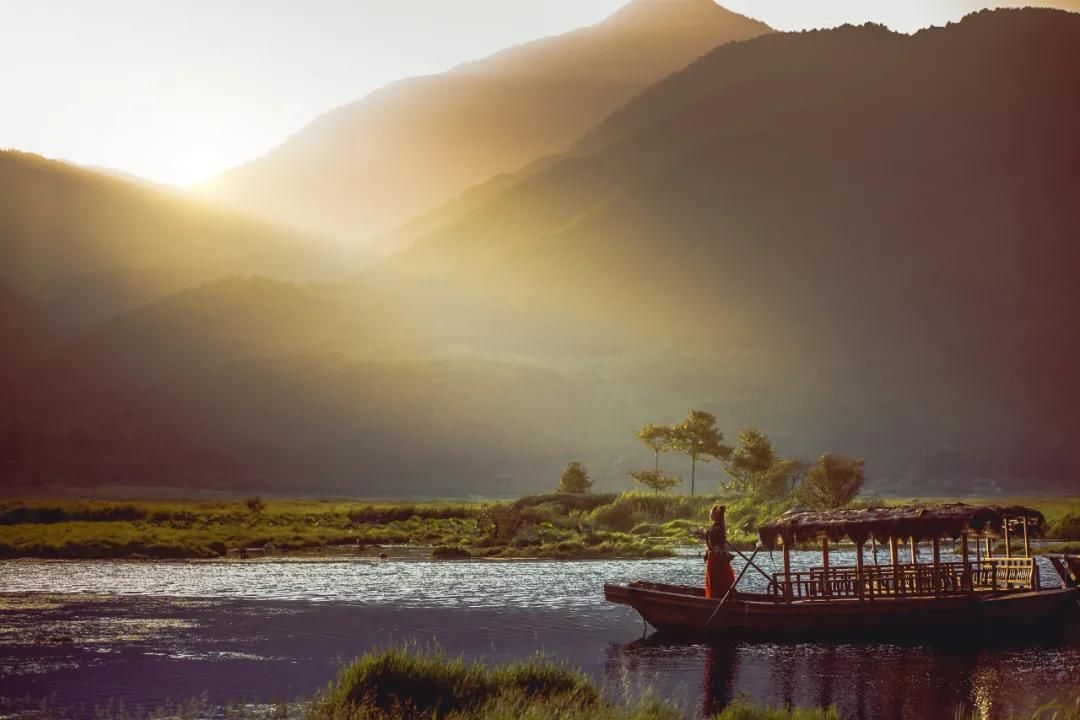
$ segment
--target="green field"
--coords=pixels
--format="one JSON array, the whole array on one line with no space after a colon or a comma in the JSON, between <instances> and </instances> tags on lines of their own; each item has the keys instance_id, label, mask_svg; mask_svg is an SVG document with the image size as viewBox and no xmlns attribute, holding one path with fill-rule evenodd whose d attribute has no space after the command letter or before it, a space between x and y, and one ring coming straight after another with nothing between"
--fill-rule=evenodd
<instances>
[{"instance_id":1,"label":"green field","mask_svg":"<svg viewBox=\"0 0 1080 720\"><path fill-rule=\"evenodd\" d=\"M303 500L164 501L16 501L0 503L0 557L201 559L236 555L242 549L271 554L320 553L380 554L391 548L408 547L413 554L441 558L563 558L654 557L670 555L675 547L698 544L694 531L707 524L708 510L715 501L727 503L729 535L735 543L748 547L756 540L756 527L790 507L790 499L763 502L746 499L627 493L620 495L551 495L527 497L514 502L355 502ZM1031 505L1047 516L1049 536L1075 542L1080 539L1080 498L996 498L993 502ZM940 502L944 500L923 498L916 502ZM913 501L890 499L889 504Z\"/></svg>"}]
</instances>

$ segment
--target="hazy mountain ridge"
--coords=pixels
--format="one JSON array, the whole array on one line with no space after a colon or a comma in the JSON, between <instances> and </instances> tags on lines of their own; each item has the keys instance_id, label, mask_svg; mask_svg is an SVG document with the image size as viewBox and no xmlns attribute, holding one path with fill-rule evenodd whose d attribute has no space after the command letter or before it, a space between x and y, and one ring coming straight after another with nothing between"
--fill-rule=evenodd
<instances>
[{"instance_id":1,"label":"hazy mountain ridge","mask_svg":"<svg viewBox=\"0 0 1080 720\"><path fill-rule=\"evenodd\" d=\"M22 378L17 414L0 433L0 451L15 478L37 472L41 482L102 481L361 493L534 491L549 488L561 464L583 459L604 487L627 486L626 471L650 461L630 432L647 421L675 421L692 405L716 412L729 436L745 423L761 426L785 453L808 457L827 450L865 456L874 480L908 478L908 489L963 492L975 477L993 477L1025 491L1031 478L1068 484L1080 467L1069 439L1080 429L1074 399L1080 396L1071 366L1080 346L1072 318L1080 304L1076 286L1080 140L1069 123L1080 111L1080 16L1032 10L977 14L956 25L907 37L873 26L767 37L722 47L645 92L567 153L502 182L410 250L345 285L299 286L258 279L234 280L193 288L83 334Z\"/></svg>"},{"instance_id":2,"label":"hazy mountain ridge","mask_svg":"<svg viewBox=\"0 0 1080 720\"><path fill-rule=\"evenodd\" d=\"M718 44L771 31L763 24L725 11L710 0L637 0L601 24L503 51L440 75L407 79L378 90L362 100L327 113L268 154L204 184L199 190L219 202L293 226L304 227L328 236L368 242L499 173L514 171L541 156L560 151L648 84L680 68Z\"/></svg>"},{"instance_id":3,"label":"hazy mountain ridge","mask_svg":"<svg viewBox=\"0 0 1080 720\"><path fill-rule=\"evenodd\" d=\"M0 274L12 287L50 306L57 316L85 325L172 293L192 284L240 273L263 273L294 280L330 275L341 251L305 236L199 203L185 196L28 154L0 151L0 227L4 227L0 251Z\"/></svg>"},{"instance_id":4,"label":"hazy mountain ridge","mask_svg":"<svg viewBox=\"0 0 1080 720\"><path fill-rule=\"evenodd\" d=\"M990 463L1009 474L1063 467L1066 437L1077 422L1069 400L1076 392L1040 380L1067 377L1067 359L1079 345L1068 319L1078 303L1072 279L1077 263L1075 241L1078 146L1066 119L1078 114L1078 16L1052 11L1006 11L971 15L962 23L907 38L874 26L770 37L723 47L644 93L579 144L565 160L510 190L453 227L426 238L390 265L405 273L461 273L507 297L527 298L530 289L564 299L564 311L607 304L614 323L641 321L642 336L661 323L667 332L697 331L703 344L757 342L763 352L836 354L883 366L892 383L922 391L902 393L901 402L827 434L888 466L905 462L898 447L933 447L951 432L949 444L979 448L977 455L1033 435L1037 444ZM835 399L857 378L871 382L859 365L831 371ZM902 426L870 443L865 433L899 422ZM881 398L883 388L870 384L864 397ZM796 378L778 383L787 392L798 391ZM930 422L919 416L941 404Z\"/></svg>"}]
</instances>

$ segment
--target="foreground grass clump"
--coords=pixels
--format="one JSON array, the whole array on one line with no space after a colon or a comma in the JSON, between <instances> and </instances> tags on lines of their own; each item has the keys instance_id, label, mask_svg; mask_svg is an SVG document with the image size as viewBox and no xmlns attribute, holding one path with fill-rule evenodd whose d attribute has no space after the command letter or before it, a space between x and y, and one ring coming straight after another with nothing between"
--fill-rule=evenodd
<instances>
[{"instance_id":1,"label":"foreground grass clump","mask_svg":"<svg viewBox=\"0 0 1080 720\"><path fill-rule=\"evenodd\" d=\"M811 709L795 708L791 709L775 708L765 708L742 703L734 703L726 708L723 712L713 718L716 720L842 720L836 708L818 709Z\"/></svg>"},{"instance_id":2,"label":"foreground grass clump","mask_svg":"<svg viewBox=\"0 0 1080 720\"><path fill-rule=\"evenodd\" d=\"M410 648L392 648L368 653L343 670L337 679L312 704L310 720L388 720L393 717L420 720L440 718L468 720L679 720L687 714L671 703L652 697L624 704L609 702L585 675L542 657L493 667L452 659L437 651L418 652ZM837 710L765 709L739 703L714 716L714 720L841 720Z\"/></svg>"},{"instance_id":3,"label":"foreground grass clump","mask_svg":"<svg viewBox=\"0 0 1080 720\"><path fill-rule=\"evenodd\" d=\"M451 659L437 651L420 652L405 648L392 648L367 654L343 670L336 681L315 701L312 718L408 718L489 717L510 707L521 710L541 707L558 712L551 717L562 716L563 711L593 711L603 706L599 693L583 675L540 657L490 668L478 663L468 663L461 659Z\"/></svg>"}]
</instances>

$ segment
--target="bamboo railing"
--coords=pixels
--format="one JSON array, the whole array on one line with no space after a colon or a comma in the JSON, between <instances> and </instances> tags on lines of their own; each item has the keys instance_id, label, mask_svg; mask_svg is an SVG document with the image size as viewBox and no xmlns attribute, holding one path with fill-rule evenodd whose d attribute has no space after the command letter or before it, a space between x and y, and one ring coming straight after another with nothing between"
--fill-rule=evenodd
<instances>
[{"instance_id":1,"label":"bamboo railing","mask_svg":"<svg viewBox=\"0 0 1080 720\"><path fill-rule=\"evenodd\" d=\"M1013 557L1009 558L987 558L974 562L950 562L934 564L871 565L860 567L826 567L787 573L774 573L771 588L790 588L789 600L822 601L841 599L863 599L913 597L936 597L974 592L1022 589L1037 589L1039 572L1033 558ZM781 591L773 593L778 602L785 599Z\"/></svg>"}]
</instances>

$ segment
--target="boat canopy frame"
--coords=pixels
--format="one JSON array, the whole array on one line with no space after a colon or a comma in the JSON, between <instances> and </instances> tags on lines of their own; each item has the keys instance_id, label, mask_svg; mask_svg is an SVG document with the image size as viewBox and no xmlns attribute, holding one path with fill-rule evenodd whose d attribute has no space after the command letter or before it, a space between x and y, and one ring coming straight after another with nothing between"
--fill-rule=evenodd
<instances>
[{"instance_id":1,"label":"boat canopy frame","mask_svg":"<svg viewBox=\"0 0 1080 720\"><path fill-rule=\"evenodd\" d=\"M1045 531L1046 522L1042 512L1021 506L951 504L929 506L904 506L816 511L795 508L759 528L759 537L764 548L770 550L776 549L778 540L787 546L823 539L839 542L846 537L859 546L871 539L881 543L914 538L917 542L945 538L958 539L964 536L983 538L1005 538L1013 528L1020 527L1026 536L1037 537Z\"/></svg>"}]
</instances>

